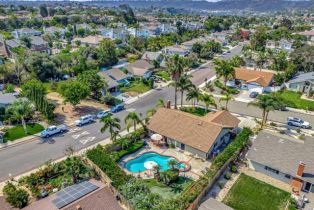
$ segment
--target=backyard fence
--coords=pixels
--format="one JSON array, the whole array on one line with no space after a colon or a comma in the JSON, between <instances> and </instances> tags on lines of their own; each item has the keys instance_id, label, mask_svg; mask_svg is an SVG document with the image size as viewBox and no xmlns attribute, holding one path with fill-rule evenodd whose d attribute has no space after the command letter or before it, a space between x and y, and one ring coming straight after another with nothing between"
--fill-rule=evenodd
<instances>
[{"instance_id":1,"label":"backyard fence","mask_svg":"<svg viewBox=\"0 0 314 210\"><path fill-rule=\"evenodd\" d=\"M127 210L135 210L125 197L121 194L120 193L114 186L111 185L112 181L99 167L86 157L81 157L84 162L88 165L94 169L99 176L102 182L108 185L108 186L112 192L116 197L117 199L118 197L122 205L126 207Z\"/></svg>"}]
</instances>

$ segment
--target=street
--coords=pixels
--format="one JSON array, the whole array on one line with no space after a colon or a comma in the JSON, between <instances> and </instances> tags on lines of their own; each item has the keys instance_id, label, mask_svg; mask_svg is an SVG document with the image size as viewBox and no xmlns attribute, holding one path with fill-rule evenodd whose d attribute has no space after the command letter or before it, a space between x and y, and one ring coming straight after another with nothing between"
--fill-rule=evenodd
<instances>
[{"instance_id":1,"label":"street","mask_svg":"<svg viewBox=\"0 0 314 210\"><path fill-rule=\"evenodd\" d=\"M3 181L9 178L10 173L13 177L22 173L38 167L49 160L55 160L64 156L65 154L65 149L71 146L77 151L99 142L109 137L109 132L101 133L100 130L102 124L98 122L81 127L73 127L66 133L43 140L39 137L16 146L5 148L0 150L0 181ZM174 99L174 89L171 87L163 87L165 88L155 89L149 94L143 97L126 107L126 109L113 115L121 120L121 131L125 129L124 119L128 112L134 111L143 116L145 116L147 110L155 107L156 102L159 98L163 98L165 101ZM261 111L257 108L238 101L229 101L229 112L260 118L261 116ZM269 114L269 119L278 122L285 123L288 116L300 117L314 125L314 117L311 115L296 113L288 111L284 112L280 111L274 111ZM194 84L199 85L203 83L205 77L210 77L215 76L210 64L208 66L200 68L192 73L193 76L192 81ZM178 101L180 101L180 94L178 94ZM237 47L235 50L239 50Z\"/></svg>"}]
</instances>

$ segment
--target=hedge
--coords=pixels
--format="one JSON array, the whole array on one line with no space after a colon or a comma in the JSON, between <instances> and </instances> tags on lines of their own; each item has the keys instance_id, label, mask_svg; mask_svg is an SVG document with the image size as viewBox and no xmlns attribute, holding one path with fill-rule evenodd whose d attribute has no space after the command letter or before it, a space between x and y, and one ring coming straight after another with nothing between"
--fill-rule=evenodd
<instances>
[{"instance_id":1,"label":"hedge","mask_svg":"<svg viewBox=\"0 0 314 210\"><path fill-rule=\"evenodd\" d=\"M18 208L22 208L26 206L27 206L29 199L29 194L23 189L18 189L16 186L9 182L3 189L3 193L5 197L7 202L10 203L13 207Z\"/></svg>"}]
</instances>

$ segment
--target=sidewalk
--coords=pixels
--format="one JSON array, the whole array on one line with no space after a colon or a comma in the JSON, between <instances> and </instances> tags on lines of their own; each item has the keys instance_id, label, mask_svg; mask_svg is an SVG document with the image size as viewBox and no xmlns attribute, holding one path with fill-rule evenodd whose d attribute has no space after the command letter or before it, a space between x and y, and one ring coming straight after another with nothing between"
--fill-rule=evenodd
<instances>
[{"instance_id":1,"label":"sidewalk","mask_svg":"<svg viewBox=\"0 0 314 210\"><path fill-rule=\"evenodd\" d=\"M14 141L10 141L5 143L0 143L0 151L4 149L19 145L33 140L37 138L38 137L40 137L40 133L38 133L36 134L24 137Z\"/></svg>"}]
</instances>

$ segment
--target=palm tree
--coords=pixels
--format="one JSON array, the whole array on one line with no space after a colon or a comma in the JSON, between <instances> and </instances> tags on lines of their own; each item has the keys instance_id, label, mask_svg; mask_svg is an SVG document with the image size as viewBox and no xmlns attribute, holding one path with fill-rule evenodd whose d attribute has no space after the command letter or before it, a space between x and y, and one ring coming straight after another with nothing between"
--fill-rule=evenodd
<instances>
[{"instance_id":1,"label":"palm tree","mask_svg":"<svg viewBox=\"0 0 314 210\"><path fill-rule=\"evenodd\" d=\"M127 129L128 131L131 126L133 123L134 131L136 130L136 126L138 123L142 123L142 122L136 112L129 112L127 116L125 118L125 122L127 125Z\"/></svg>"},{"instance_id":2,"label":"palm tree","mask_svg":"<svg viewBox=\"0 0 314 210\"><path fill-rule=\"evenodd\" d=\"M172 77L173 82L174 81L173 86L174 84L175 93L174 98L175 96L174 103L174 108L177 109L177 94L178 88L177 84L178 80L183 72L186 65L185 59L177 54L174 55L174 56L166 58L166 65Z\"/></svg>"},{"instance_id":3,"label":"palm tree","mask_svg":"<svg viewBox=\"0 0 314 210\"><path fill-rule=\"evenodd\" d=\"M145 123L147 124L150 118L156 113L156 109L152 108L152 109L147 110L146 114Z\"/></svg>"},{"instance_id":4,"label":"palm tree","mask_svg":"<svg viewBox=\"0 0 314 210\"><path fill-rule=\"evenodd\" d=\"M199 88L195 86L192 88L191 88L187 94L186 99L188 101L192 101L192 104L194 108L197 101L198 102L200 98L201 93L200 92Z\"/></svg>"},{"instance_id":5,"label":"palm tree","mask_svg":"<svg viewBox=\"0 0 314 210\"><path fill-rule=\"evenodd\" d=\"M159 108L164 108L166 106L165 103L165 102L163 98L159 98L156 104L156 107Z\"/></svg>"},{"instance_id":6,"label":"palm tree","mask_svg":"<svg viewBox=\"0 0 314 210\"><path fill-rule=\"evenodd\" d=\"M224 79L224 83L226 86L227 81L230 79L234 78L235 71L234 68L231 63L227 60L222 60L216 59L214 60L216 75L219 77L217 78L223 77Z\"/></svg>"},{"instance_id":7,"label":"palm tree","mask_svg":"<svg viewBox=\"0 0 314 210\"><path fill-rule=\"evenodd\" d=\"M160 180L160 172L161 168L158 164L154 166L153 165L153 169L156 173L157 175L156 179L157 177L157 180Z\"/></svg>"},{"instance_id":8,"label":"palm tree","mask_svg":"<svg viewBox=\"0 0 314 210\"><path fill-rule=\"evenodd\" d=\"M122 148L123 149L127 149L129 147L130 143L128 139L126 138L121 138L118 142L118 143Z\"/></svg>"},{"instance_id":9,"label":"palm tree","mask_svg":"<svg viewBox=\"0 0 314 210\"><path fill-rule=\"evenodd\" d=\"M25 134L29 133L28 132L25 120L27 118L33 113L35 107L34 106L30 101L23 99L19 99L15 101L6 109L6 112L11 119L16 120L21 120Z\"/></svg>"},{"instance_id":10,"label":"palm tree","mask_svg":"<svg viewBox=\"0 0 314 210\"><path fill-rule=\"evenodd\" d=\"M181 108L183 105L183 101L184 91L189 91L193 86L193 84L190 79L193 76L185 74L183 75L179 78L179 79L177 83L178 89L180 90L181 94Z\"/></svg>"},{"instance_id":11,"label":"palm tree","mask_svg":"<svg viewBox=\"0 0 314 210\"><path fill-rule=\"evenodd\" d=\"M234 99L234 98L230 93L226 92L219 100L219 102L224 101L225 101L225 110L228 110L228 103L229 101Z\"/></svg>"},{"instance_id":12,"label":"palm tree","mask_svg":"<svg viewBox=\"0 0 314 210\"><path fill-rule=\"evenodd\" d=\"M66 167L66 171L72 178L74 184L78 182L80 171L81 173L82 167L82 166L78 157L74 156L70 157L68 157L65 162Z\"/></svg>"},{"instance_id":13,"label":"palm tree","mask_svg":"<svg viewBox=\"0 0 314 210\"><path fill-rule=\"evenodd\" d=\"M215 106L213 107L217 108L217 105L214 99L213 95L205 93L206 94L202 94L200 97L200 99L203 103L204 102L206 108L206 112L208 112L208 109L210 105Z\"/></svg>"},{"instance_id":14,"label":"palm tree","mask_svg":"<svg viewBox=\"0 0 314 210\"><path fill-rule=\"evenodd\" d=\"M109 115L100 120L100 122L102 122L104 124L102 128L101 129L102 134L108 130L109 130L110 136L112 137L110 137L112 141L115 141L117 136L118 130L122 129L121 128L120 123L120 119L118 118L113 118L111 117L113 116Z\"/></svg>"},{"instance_id":15,"label":"palm tree","mask_svg":"<svg viewBox=\"0 0 314 210\"><path fill-rule=\"evenodd\" d=\"M168 165L173 171L178 164L178 161L176 159L172 159L168 161Z\"/></svg>"}]
</instances>

